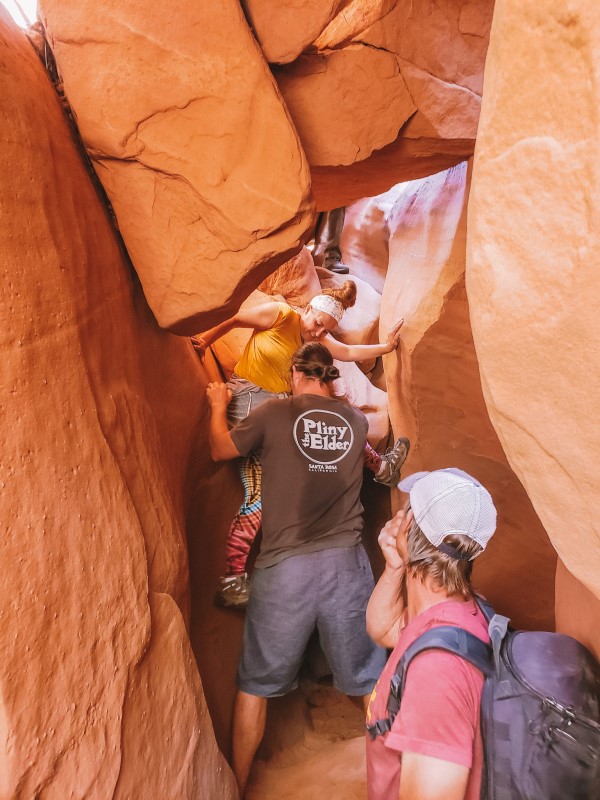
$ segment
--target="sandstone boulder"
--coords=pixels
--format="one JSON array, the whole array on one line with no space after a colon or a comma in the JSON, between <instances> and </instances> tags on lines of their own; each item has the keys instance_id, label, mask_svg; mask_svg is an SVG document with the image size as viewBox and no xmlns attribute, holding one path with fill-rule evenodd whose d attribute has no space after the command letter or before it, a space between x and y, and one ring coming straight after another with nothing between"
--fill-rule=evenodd
<instances>
[{"instance_id":1,"label":"sandstone boulder","mask_svg":"<svg viewBox=\"0 0 600 800\"><path fill-rule=\"evenodd\" d=\"M234 313L241 302L273 269L299 250L312 218L307 167L298 139L270 74L236 0L212 4L189 2L178 5L176 14L169 5L160 7L145 0L97 3L87 0L43 0L40 11L79 130L116 214L120 231L149 303L160 325L185 334L209 327Z\"/></svg>"},{"instance_id":2,"label":"sandstone boulder","mask_svg":"<svg viewBox=\"0 0 600 800\"><path fill-rule=\"evenodd\" d=\"M498 531L483 555L475 562L475 584L520 626L551 628L553 623L555 554L520 482L510 468L489 418L480 384L479 369L472 338L465 287L466 209L468 193L467 164L462 164L447 171L413 183L398 199L390 214L389 266L382 298L382 329L400 313L405 319L400 353L384 356L392 424L396 435L408 435L413 443L406 471L456 466L469 471L491 490L499 512Z\"/></svg>"},{"instance_id":3,"label":"sandstone boulder","mask_svg":"<svg viewBox=\"0 0 600 800\"><path fill-rule=\"evenodd\" d=\"M275 69L275 75L311 165L346 165L367 158L371 153L395 140L401 127L416 109L401 75L394 54L358 45L352 45L328 54L304 55L292 65Z\"/></svg>"},{"instance_id":4,"label":"sandstone boulder","mask_svg":"<svg viewBox=\"0 0 600 800\"><path fill-rule=\"evenodd\" d=\"M543 6L511 1L502 4L495 15L488 61L469 221L467 289L484 393L490 416L512 466L525 487L572 581L574 602L572 608L589 593L600 599L600 526L597 513L599 492L595 473L600 456L600 429L596 422L596 399L600 390L600 269L600 136L597 111L600 89L589 77L597 70L600 27L596 2L580 0L567 6L555 0ZM598 611L586 618L598 649ZM584 628L573 613L571 623L580 637ZM569 614L560 614L562 629L568 629ZM560 594L564 603L568 590Z\"/></svg>"},{"instance_id":5,"label":"sandstone boulder","mask_svg":"<svg viewBox=\"0 0 600 800\"><path fill-rule=\"evenodd\" d=\"M349 204L362 197L371 197L387 190L396 183L423 177L448 168L472 155L480 109L484 65L493 10L493 1L456 0L428 1L417 4L407 1L377 3L355 0L343 7L313 44L324 52L347 49L353 43L375 48L379 53L394 55L416 111L401 129L395 140L362 162L360 153L353 162L315 161L311 158L314 191L318 210L325 210ZM372 117L368 122L373 126L380 122ZM324 166L341 162L349 166Z\"/></svg>"},{"instance_id":6,"label":"sandstone boulder","mask_svg":"<svg viewBox=\"0 0 600 800\"><path fill-rule=\"evenodd\" d=\"M231 772L218 750L186 628L189 612L189 595L185 513L191 500L188 482L196 469L211 471L205 451L195 449L196 439L206 438L206 423L197 404L206 383L189 343L159 330L132 279L109 219L94 190L70 134L62 108L31 45L0 8L0 89L3 100L3 138L0 147L0 260L4 279L0 295L3 323L3 379L1 401L4 416L0 503L7 532L0 541L3 623L0 628L2 715L5 742L1 782L3 797L174 798L237 797ZM220 498L227 498L227 482L220 478Z\"/></svg>"},{"instance_id":7,"label":"sandstone boulder","mask_svg":"<svg viewBox=\"0 0 600 800\"><path fill-rule=\"evenodd\" d=\"M299 3L293 0L242 0L242 4L249 22L258 40L267 61L274 63L288 63L295 60L323 29L334 16L345 0L303 0Z\"/></svg>"},{"instance_id":8,"label":"sandstone boulder","mask_svg":"<svg viewBox=\"0 0 600 800\"><path fill-rule=\"evenodd\" d=\"M281 266L260 284L259 291L269 295L281 295L291 306L304 308L315 295L319 293L321 287L310 249L304 247L297 255Z\"/></svg>"}]
</instances>

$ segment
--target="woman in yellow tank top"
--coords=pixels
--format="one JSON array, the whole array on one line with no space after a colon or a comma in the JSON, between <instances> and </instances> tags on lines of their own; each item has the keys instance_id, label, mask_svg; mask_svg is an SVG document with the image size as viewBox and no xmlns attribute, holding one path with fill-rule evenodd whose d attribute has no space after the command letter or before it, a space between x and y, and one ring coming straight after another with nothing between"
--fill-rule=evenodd
<instances>
[{"instance_id":1,"label":"woman in yellow tank top","mask_svg":"<svg viewBox=\"0 0 600 800\"><path fill-rule=\"evenodd\" d=\"M304 342L321 341L336 359L343 361L363 361L391 352L398 346L403 319L391 329L385 343L370 345L345 345L331 336L346 309L354 305L356 298L356 284L348 280L338 289L322 290L300 314L285 303L271 302L243 311L192 340L201 357L213 342L235 327L252 328L253 332L228 384L233 396L227 412L231 426L246 417L253 408L274 397L285 397L289 392L289 380L292 355ZM261 471L259 461L253 456L242 460L240 471L245 493L244 501L231 526L227 541L226 575L221 579L221 588L216 600L222 605L242 608L248 602L248 579L245 570L246 560L261 523L261 504L260 499ZM374 474L377 481L393 487L398 481L400 468L406 457L410 445L407 439L401 437L383 457L367 445L365 452L365 464Z\"/></svg>"}]
</instances>

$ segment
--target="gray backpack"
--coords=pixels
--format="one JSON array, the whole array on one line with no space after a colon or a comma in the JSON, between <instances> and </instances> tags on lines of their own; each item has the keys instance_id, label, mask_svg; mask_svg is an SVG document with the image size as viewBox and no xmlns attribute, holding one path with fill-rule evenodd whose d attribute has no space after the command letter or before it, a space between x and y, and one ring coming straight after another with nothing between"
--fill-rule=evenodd
<instances>
[{"instance_id":1,"label":"gray backpack","mask_svg":"<svg viewBox=\"0 0 600 800\"><path fill-rule=\"evenodd\" d=\"M485 760L480 800L600 800L600 666L586 648L569 636L555 633L516 631L509 628L507 618L497 615L489 605L478 598L478 603L489 624L491 647L463 629L451 626L436 627L424 633L404 653L392 678L387 708L388 716L367 727L372 739L388 731L399 709L408 668L413 658L422 651L434 648L445 650L460 656L476 666L484 675L481 709L481 723Z\"/></svg>"}]
</instances>

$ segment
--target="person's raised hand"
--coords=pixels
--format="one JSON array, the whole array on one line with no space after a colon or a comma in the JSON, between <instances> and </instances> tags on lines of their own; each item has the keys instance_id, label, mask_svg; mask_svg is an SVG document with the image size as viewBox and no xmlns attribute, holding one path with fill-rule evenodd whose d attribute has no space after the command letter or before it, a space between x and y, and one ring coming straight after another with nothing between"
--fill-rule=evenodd
<instances>
[{"instance_id":1,"label":"person's raised hand","mask_svg":"<svg viewBox=\"0 0 600 800\"><path fill-rule=\"evenodd\" d=\"M225 383L212 382L207 385L206 393L209 404L212 408L220 406L227 406L231 398L231 391Z\"/></svg>"},{"instance_id":2,"label":"person's raised hand","mask_svg":"<svg viewBox=\"0 0 600 800\"><path fill-rule=\"evenodd\" d=\"M390 330L388 334L386 342L389 347L391 352L397 348L400 342L400 331L404 323L404 318L400 318Z\"/></svg>"},{"instance_id":3,"label":"person's raised hand","mask_svg":"<svg viewBox=\"0 0 600 800\"><path fill-rule=\"evenodd\" d=\"M386 566L393 570L401 570L404 566L404 562L398 551L396 543L397 535L403 522L405 512L401 510L390 520L385 525L381 531L378 538L378 542L385 560Z\"/></svg>"},{"instance_id":4,"label":"person's raised hand","mask_svg":"<svg viewBox=\"0 0 600 800\"><path fill-rule=\"evenodd\" d=\"M207 344L201 336L191 336L191 342L196 352L202 361L203 357L204 359L206 348L207 350Z\"/></svg>"}]
</instances>

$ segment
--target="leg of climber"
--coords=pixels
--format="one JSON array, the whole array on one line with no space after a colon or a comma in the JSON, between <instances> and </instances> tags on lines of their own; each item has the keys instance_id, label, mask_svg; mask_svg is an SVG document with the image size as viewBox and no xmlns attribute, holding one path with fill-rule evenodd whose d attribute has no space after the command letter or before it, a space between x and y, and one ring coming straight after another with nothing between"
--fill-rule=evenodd
<instances>
[{"instance_id":1,"label":"leg of climber","mask_svg":"<svg viewBox=\"0 0 600 800\"><path fill-rule=\"evenodd\" d=\"M340 239L344 223L345 213L345 208L341 207L327 212L320 212L315 232L315 246L313 252L313 257L315 265L324 267L334 273L345 274L349 273L349 268L343 264L340 246Z\"/></svg>"},{"instance_id":2,"label":"leg of climber","mask_svg":"<svg viewBox=\"0 0 600 800\"><path fill-rule=\"evenodd\" d=\"M374 474L374 480L379 483L392 487L396 486L400 478L400 470L408 454L410 447L410 443L408 439L404 437L400 437L395 442L392 448L388 449L385 454L382 455L376 452L367 442L365 446L364 455L364 466Z\"/></svg>"},{"instance_id":3,"label":"leg of climber","mask_svg":"<svg viewBox=\"0 0 600 800\"><path fill-rule=\"evenodd\" d=\"M249 581L246 569L246 564L249 553L261 525L262 514L261 503L261 482L262 472L260 462L256 455L252 455L240 460L240 474L244 490L244 500L232 523L227 537L225 574L220 580L220 586L215 601L219 606L243 608L248 604L249 592Z\"/></svg>"}]
</instances>

